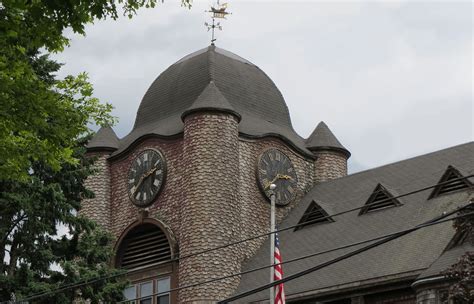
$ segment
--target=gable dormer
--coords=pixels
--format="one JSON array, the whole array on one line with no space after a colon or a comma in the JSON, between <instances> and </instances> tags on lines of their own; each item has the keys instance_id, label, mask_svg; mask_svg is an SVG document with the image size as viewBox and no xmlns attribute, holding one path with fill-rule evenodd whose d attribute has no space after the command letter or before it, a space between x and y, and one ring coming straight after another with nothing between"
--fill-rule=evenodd
<instances>
[{"instance_id":1,"label":"gable dormer","mask_svg":"<svg viewBox=\"0 0 474 304\"><path fill-rule=\"evenodd\" d=\"M388 191L386 187L379 183L376 187L373 192L368 199L366 203L359 213L359 215L388 208L395 207L402 205L400 201L394 197L390 191Z\"/></svg>"},{"instance_id":2,"label":"gable dormer","mask_svg":"<svg viewBox=\"0 0 474 304\"><path fill-rule=\"evenodd\" d=\"M445 194L456 192L469 188L473 186L471 182L460 173L457 169L452 166L448 166L447 170L445 172L439 181L438 186L434 188L433 192L430 195L428 199L432 199Z\"/></svg>"},{"instance_id":3,"label":"gable dormer","mask_svg":"<svg viewBox=\"0 0 474 304\"><path fill-rule=\"evenodd\" d=\"M317 224L325 223L334 222L334 221L322 207L314 201L312 201L309 205L307 209L298 223L298 225L295 229L295 231L299 230L305 227L306 226Z\"/></svg>"}]
</instances>

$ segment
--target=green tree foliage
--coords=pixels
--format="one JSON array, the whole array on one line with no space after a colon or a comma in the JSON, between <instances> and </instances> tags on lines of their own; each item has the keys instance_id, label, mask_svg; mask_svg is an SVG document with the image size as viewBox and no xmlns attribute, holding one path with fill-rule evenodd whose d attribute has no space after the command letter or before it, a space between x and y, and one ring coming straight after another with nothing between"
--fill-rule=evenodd
<instances>
[{"instance_id":1,"label":"green tree foliage","mask_svg":"<svg viewBox=\"0 0 474 304\"><path fill-rule=\"evenodd\" d=\"M79 147L73 150L72 157L80 161L74 164L64 163L59 171L40 161L33 161L30 170L30 177L27 182L17 181L1 181L0 203L2 207L0 225L1 246L0 259L4 261L0 266L0 301L13 299L20 300L29 295L50 291L64 285L116 274L118 270L112 269L110 265L112 238L88 219L77 215L83 198L89 198L94 195L84 187L84 180L91 172L92 160L85 157L85 141L81 141ZM121 277L117 277L43 296L33 303L70 303L79 294L95 303L101 300L107 302L121 299L121 292L126 284ZM67 227L69 234L58 238L58 230L60 226ZM60 265L63 270L50 266L54 264Z\"/></svg>"},{"instance_id":2,"label":"green tree foliage","mask_svg":"<svg viewBox=\"0 0 474 304\"><path fill-rule=\"evenodd\" d=\"M446 271L445 275L450 279L452 283L450 287L450 297L457 303L474 303L474 252L466 252L459 260ZM465 235L464 242L468 242L472 245L474 245L474 215L472 214L454 221L454 227L459 234ZM471 201L471 205L462 211L461 214L474 213L474 201Z\"/></svg>"},{"instance_id":3,"label":"green tree foliage","mask_svg":"<svg viewBox=\"0 0 474 304\"><path fill-rule=\"evenodd\" d=\"M37 0L5 0L0 3L0 161L0 179L25 180L32 161L41 160L57 171L62 163L74 163L71 149L75 140L87 130L87 124L92 122L99 124L110 122L110 105L100 103L91 95L92 89L84 74L61 81L56 81L53 74L59 68L58 64L50 60L39 52L58 52L68 45L68 39L62 34L67 27L77 33L84 34L85 25L99 19L111 18L116 19L121 11L129 17L133 16L140 7L155 7L157 0L88 0L84 1L68 0L55 1ZM189 7L189 0L181 2Z\"/></svg>"},{"instance_id":4,"label":"green tree foliage","mask_svg":"<svg viewBox=\"0 0 474 304\"><path fill-rule=\"evenodd\" d=\"M121 11L125 16L132 17L140 7L154 7L157 0L2 0L0 4L0 247L0 301L22 297L32 293L49 291L59 286L115 273L108 267L111 253L109 236L92 222L77 215L81 199L92 195L83 185L84 180L91 171L89 160L84 159L84 142L77 148L78 139L89 133L88 124L93 123L101 125L114 123L110 115L111 105L101 103L91 95L93 91L85 73L59 80L54 75L61 66L49 58L48 53L61 51L70 43L63 33L67 28L84 35L85 25L94 21L107 18L117 19ZM86 285L79 289L68 289L58 294L43 297L35 302L70 303L76 292L96 303L100 299L106 302L120 297L120 291L124 283L112 280ZM57 237L57 228L60 223L69 229L70 237ZM51 263L57 263L64 271L51 270ZM182 2L189 7L189 1Z\"/></svg>"}]
</instances>

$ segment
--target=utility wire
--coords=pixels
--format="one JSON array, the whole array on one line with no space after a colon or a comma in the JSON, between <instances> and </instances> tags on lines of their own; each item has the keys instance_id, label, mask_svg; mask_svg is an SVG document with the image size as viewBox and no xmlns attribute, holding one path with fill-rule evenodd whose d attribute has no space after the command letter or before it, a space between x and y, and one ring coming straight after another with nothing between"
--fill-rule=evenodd
<instances>
[{"instance_id":1,"label":"utility wire","mask_svg":"<svg viewBox=\"0 0 474 304\"><path fill-rule=\"evenodd\" d=\"M149 297L165 295L172 292L208 284L215 282L250 273L269 268L273 266L285 264L332 252L372 242L390 237L399 235L403 233L405 234L419 229L440 224L460 218L466 217L474 214L474 212L467 213L446 219L445 218L456 212L458 212L470 205L465 206L442 216L436 221L432 221L424 223L412 228L388 234L378 237L349 244L326 250L317 252L291 259L272 265L267 265L232 274L208 280L171 289L165 292L155 293L145 297L144 297L117 302L120 303L125 303L128 301L135 301ZM56 293L63 290L53 290L42 295L34 296L21 300L20 302L28 301ZM75 288L93 283L95 281L90 281L82 284L76 284Z\"/></svg>"},{"instance_id":2,"label":"utility wire","mask_svg":"<svg viewBox=\"0 0 474 304\"><path fill-rule=\"evenodd\" d=\"M441 219L437 221L433 222L426 222L415 227L397 232L388 234L375 238L354 243L338 247L331 249L310 254L287 260L280 263L276 263L272 265L267 265L232 274L192 284L186 285L171 289L165 292L160 292L156 293L146 296L138 298L126 300L117 303L124 303L128 302L137 301L141 299L145 299L149 297L166 295L166 294L184 289L195 287L227 279L234 277L243 275L265 269L276 266L294 262L300 260L324 254L345 249L359 245L372 242L389 237L400 235L402 233L406 234L414 231L420 229L451 221L460 218L466 217L474 214L474 211L469 213L457 216L447 219ZM460 211L459 209L454 212ZM445 217L443 214L443 218Z\"/></svg>"},{"instance_id":3,"label":"utility wire","mask_svg":"<svg viewBox=\"0 0 474 304\"><path fill-rule=\"evenodd\" d=\"M322 217L318 218L317 221L328 219L355 211L372 206L372 205L385 203L395 199L411 195L421 192L456 181L469 178L474 176L474 174L454 179L440 183L421 188L399 195L395 196L372 203L357 207ZM312 220L314 221L309 221L300 223L270 232L260 234L244 239L226 244L186 255L170 260L175 261L184 259L206 253L225 248L243 243L264 237L281 232L288 230L294 229L302 226L310 224L317 220Z\"/></svg>"},{"instance_id":4,"label":"utility wire","mask_svg":"<svg viewBox=\"0 0 474 304\"><path fill-rule=\"evenodd\" d=\"M315 220L300 223L270 232L260 234L244 239L204 250L174 258L167 261L167 263L178 261L188 258L214 251L230 247L277 233L289 230L315 222ZM382 200L376 202L378 204L390 201L394 199L411 195L460 180L466 179L474 176L473 174L467 176L451 179L450 180L421 188ZM110 276L99 277L91 280L85 280L81 283L73 283L65 285L56 290L63 291L72 288L74 288L90 284L106 279L122 276L132 272L126 270L126 271ZM319 218L318 220L328 219L362 209L369 207L375 203L370 204L365 204L362 206L353 208ZM39 293L30 296L26 299L41 297L44 295L49 294L49 292L45 292Z\"/></svg>"},{"instance_id":5,"label":"utility wire","mask_svg":"<svg viewBox=\"0 0 474 304\"><path fill-rule=\"evenodd\" d=\"M431 224L432 225L449 216L466 208L472 204L472 201L469 204L457 209L443 214L415 227L393 234L374 243L350 252L333 259L309 268L284 278L258 287L218 302L216 304L225 304L267 289L272 287L298 278L331 265L354 256L391 241L413 232Z\"/></svg>"}]
</instances>

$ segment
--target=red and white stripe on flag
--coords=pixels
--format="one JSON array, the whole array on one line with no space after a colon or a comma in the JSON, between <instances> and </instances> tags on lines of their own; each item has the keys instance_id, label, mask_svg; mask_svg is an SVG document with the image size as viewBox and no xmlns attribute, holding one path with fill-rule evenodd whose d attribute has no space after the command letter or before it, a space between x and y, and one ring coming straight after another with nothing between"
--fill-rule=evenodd
<instances>
[{"instance_id":1,"label":"red and white stripe on flag","mask_svg":"<svg viewBox=\"0 0 474 304\"><path fill-rule=\"evenodd\" d=\"M280 252L279 247L279 239L277 234L275 234L275 243L274 258L274 262L276 265L274 267L274 281L279 280L283 278L283 274L282 265L281 266L282 261ZM275 286L275 299L274 303L277 304L285 304L285 301L284 284L282 283Z\"/></svg>"}]
</instances>

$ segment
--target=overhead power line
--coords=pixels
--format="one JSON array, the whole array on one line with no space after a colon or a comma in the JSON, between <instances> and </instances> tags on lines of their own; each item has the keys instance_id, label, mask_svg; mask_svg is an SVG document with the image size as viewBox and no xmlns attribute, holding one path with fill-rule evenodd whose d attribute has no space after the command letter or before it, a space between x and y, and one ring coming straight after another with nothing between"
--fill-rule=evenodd
<instances>
[{"instance_id":1,"label":"overhead power line","mask_svg":"<svg viewBox=\"0 0 474 304\"><path fill-rule=\"evenodd\" d=\"M434 224L447 217L466 208L472 204L472 202L458 209L443 214L424 223L403 231L399 232L368 245L345 254L325 262L288 276L284 278L258 287L218 302L216 304L223 304L231 302L264 290L268 289L272 287L298 278L321 269L356 255L364 252L413 232L431 224Z\"/></svg>"},{"instance_id":2,"label":"overhead power line","mask_svg":"<svg viewBox=\"0 0 474 304\"><path fill-rule=\"evenodd\" d=\"M229 243L204 250L171 259L166 262L173 262L207 253L226 248L268 236L277 233L289 230L312 223L312 221L308 221L276 230L273 232L269 232L256 235L252 237ZM390 201L390 200L415 194L421 192L456 181L466 179L474 176L474 174L457 178L444 182L438 183L418 189L386 199L375 202L378 204ZM125 270L125 271L109 276L105 276L90 280L84 280L83 282L67 284L57 289L62 291L82 286L101 281L102 280L109 279L125 275L134 271ZM318 220L335 217L362 209L363 208L369 207L373 204L364 204L364 205L346 210L319 218ZM30 296L26 299L42 297L50 292L42 292L44 293L38 293Z\"/></svg>"},{"instance_id":3,"label":"overhead power line","mask_svg":"<svg viewBox=\"0 0 474 304\"><path fill-rule=\"evenodd\" d=\"M266 269L277 265L281 265L316 256L364 244L387 238L388 237L398 236L397 238L414 231L424 228L432 226L472 215L474 215L474 211L466 214L457 216L447 219L440 219L445 217L444 215L438 220L434 222L426 222L415 227L397 232L388 234L375 238L358 242L323 251L317 252L281 262L282 263L276 263L272 265L267 265L232 274L200 282L178 287L168 290L170 291L155 293L148 296L126 300L117 303L126 303L129 301L137 301L148 297L165 295L169 293L179 291L179 290L191 288L231 278Z\"/></svg>"},{"instance_id":4,"label":"overhead power line","mask_svg":"<svg viewBox=\"0 0 474 304\"><path fill-rule=\"evenodd\" d=\"M318 220L322 220L327 219L360 210L360 209L369 207L376 204L380 204L399 198L404 197L428 190L443 185L456 181L469 178L474 176L474 174L450 180L445 182L439 183L421 188L402 194L385 199L372 203L353 208L329 215L322 217L318 218ZM207 253L217 250L226 248L264 237L281 232L297 228L298 227L310 224L314 221L307 221L283 228L270 232L260 234L244 239L226 244L218 246L208 249L185 255L171 260L172 261L176 261Z\"/></svg>"},{"instance_id":5,"label":"overhead power line","mask_svg":"<svg viewBox=\"0 0 474 304\"><path fill-rule=\"evenodd\" d=\"M384 239L388 237L398 236L403 233L404 234L423 228L443 223L457 219L469 216L474 214L473 212L453 217L446 219L442 219L460 211L469 205L463 207L444 215L438 217L436 221L433 220L419 225L414 228L412 228L370 239L357 242L327 250L317 252L284 261L284 262L272 265L267 265L232 274L216 278L171 289L165 292L155 293L146 297L127 300L118 303L125 303L128 301L135 301L153 296L159 296L185 289L191 288L212 283L215 282L250 273L269 268L276 265L291 263L300 260L348 248ZM20 302L29 301L64 291L64 289L58 289L36 296L31 296L20 301ZM69 287L66 289L81 287L96 282L96 279ZM106 277L101 279L107 279Z\"/></svg>"}]
</instances>

